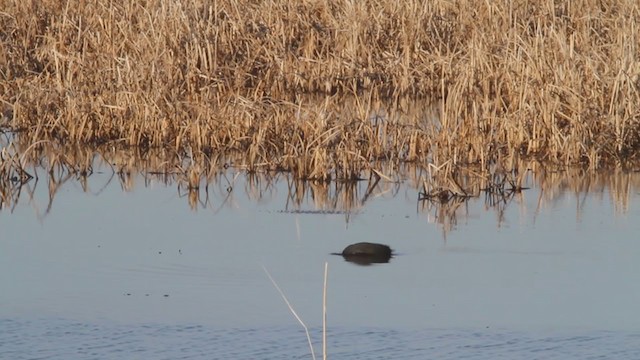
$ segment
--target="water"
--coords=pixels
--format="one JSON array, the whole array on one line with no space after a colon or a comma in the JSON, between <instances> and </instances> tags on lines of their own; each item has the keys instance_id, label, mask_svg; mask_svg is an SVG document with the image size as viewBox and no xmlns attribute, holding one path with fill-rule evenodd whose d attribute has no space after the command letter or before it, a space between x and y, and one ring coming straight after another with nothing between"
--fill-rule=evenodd
<instances>
[{"instance_id":1,"label":"water","mask_svg":"<svg viewBox=\"0 0 640 360\"><path fill-rule=\"evenodd\" d=\"M0 219L0 359L88 359L131 358L244 359L311 358L305 334L266 275L266 268L310 329L318 358L321 354L323 270L327 261L328 352L331 358L379 359L555 359L640 358L640 317L636 314L640 296L640 257L637 174L632 174L624 197L612 186L591 186L580 192L565 185L551 188L529 179L531 189L509 200L504 207L491 207L480 197L452 209L443 208L423 209L411 184L387 185L365 201L366 183L354 196L361 201L348 215L339 211L291 211L291 194L283 177L257 194L244 177L228 176L234 191L225 191L229 184L210 187L208 202L192 207L189 198L170 185L135 177L133 188L116 183L107 171L91 176L86 188L74 180L61 184L50 204L47 186L31 188L33 197L23 196L14 210L2 209ZM386 242L398 253L389 264L358 266L330 254L358 241ZM301 209L314 210L323 198L317 188L312 197L308 191Z\"/></svg>"},{"instance_id":2,"label":"water","mask_svg":"<svg viewBox=\"0 0 640 360\"><path fill-rule=\"evenodd\" d=\"M106 322L92 323L54 319L24 321L0 320L3 331L0 354L3 359L111 359L134 358L173 359L310 359L311 355L303 331L295 327L231 328L222 329L203 325L148 324L133 326ZM640 355L640 349L634 346L640 342L640 336L636 333L597 331L599 332L548 333L499 331L488 329L434 329L414 331L370 328L335 328L328 332L328 357L342 359L587 359L637 359ZM312 335L319 339L321 335L320 329L312 329Z\"/></svg>"}]
</instances>

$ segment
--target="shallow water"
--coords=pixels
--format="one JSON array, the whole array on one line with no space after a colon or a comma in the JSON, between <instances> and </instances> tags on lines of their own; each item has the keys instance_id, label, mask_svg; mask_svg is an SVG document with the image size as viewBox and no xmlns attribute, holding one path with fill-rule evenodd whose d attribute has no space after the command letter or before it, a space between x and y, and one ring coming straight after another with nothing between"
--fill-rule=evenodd
<instances>
[{"instance_id":1,"label":"shallow water","mask_svg":"<svg viewBox=\"0 0 640 360\"><path fill-rule=\"evenodd\" d=\"M0 321L3 331L0 353L2 359L113 359L132 358L165 359L305 359L312 358L303 332L299 327L221 328L199 324L184 325L168 324L142 324L135 326L104 322L96 323L78 322L58 319L14 321L5 319ZM426 329L414 331L372 328L338 328L328 330L328 357L342 359L588 359L636 359L640 357L640 337L637 333L596 331L561 333L514 332L486 329ZM317 339L321 339L321 329L312 329L310 334ZM319 352L322 344L316 344Z\"/></svg>"},{"instance_id":2,"label":"shallow water","mask_svg":"<svg viewBox=\"0 0 640 360\"><path fill-rule=\"evenodd\" d=\"M625 204L611 187L601 186L578 192L562 187L550 190L529 179L531 188L496 210L480 198L465 203L443 222L443 208L427 211L417 201L417 191L406 184L377 194L349 214L337 210L315 213L318 197L307 196L299 211L291 211L287 183L281 180L257 197L242 177L233 177L233 191L226 193L226 184L211 191L209 203L194 210L174 187L136 177L132 191L124 191L106 172L93 174L85 191L77 181L61 185L49 210L48 188L35 188L33 198L23 197L14 211L0 211L0 359L210 358L311 358L304 333L264 272L266 267L308 326L320 357L323 266L328 261L328 351L331 358L545 359L640 358L640 316L636 316L640 295L640 261L638 188L629 187ZM390 263L359 267L329 254L361 240L390 244L397 254Z\"/></svg>"}]
</instances>

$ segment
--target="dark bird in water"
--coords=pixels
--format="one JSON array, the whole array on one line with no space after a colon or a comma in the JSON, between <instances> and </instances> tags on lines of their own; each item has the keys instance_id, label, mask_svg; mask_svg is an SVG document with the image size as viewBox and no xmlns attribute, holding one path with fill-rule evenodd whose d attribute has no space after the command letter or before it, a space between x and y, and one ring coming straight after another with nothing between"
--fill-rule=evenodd
<instances>
[{"instance_id":1,"label":"dark bird in water","mask_svg":"<svg viewBox=\"0 0 640 360\"><path fill-rule=\"evenodd\" d=\"M388 263L392 255L392 250L388 245L365 242L361 242L347 246L341 253L332 253L332 255L340 255L344 257L346 261L354 262L354 263L362 265L368 265L374 263Z\"/></svg>"}]
</instances>

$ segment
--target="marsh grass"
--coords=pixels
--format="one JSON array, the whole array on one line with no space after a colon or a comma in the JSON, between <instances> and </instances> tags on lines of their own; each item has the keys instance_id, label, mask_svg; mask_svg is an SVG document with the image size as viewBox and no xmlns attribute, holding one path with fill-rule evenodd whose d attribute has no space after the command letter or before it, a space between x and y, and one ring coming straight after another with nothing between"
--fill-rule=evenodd
<instances>
[{"instance_id":1,"label":"marsh grass","mask_svg":"<svg viewBox=\"0 0 640 360\"><path fill-rule=\"evenodd\" d=\"M250 172L273 170L289 171L297 180L357 180L368 171L380 171L375 161L410 162L455 168L471 165L485 173L514 161L533 159L562 166L578 165L590 168L636 166L640 144L640 45L638 26L640 7L635 0L553 2L549 1L387 1L269 0L177 1L169 0L67 1L3 0L0 21L0 92L4 126L16 132L29 145L45 140L53 143L132 150L161 149L193 162L188 168L180 167L190 190L200 187L200 179L221 154L238 153L244 156L235 163Z\"/></svg>"}]
</instances>

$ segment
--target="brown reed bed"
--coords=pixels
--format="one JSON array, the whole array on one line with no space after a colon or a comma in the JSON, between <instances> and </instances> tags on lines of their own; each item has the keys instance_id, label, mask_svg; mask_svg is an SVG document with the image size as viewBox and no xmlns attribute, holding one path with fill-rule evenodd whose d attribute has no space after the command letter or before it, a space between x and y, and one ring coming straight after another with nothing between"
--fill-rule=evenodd
<instances>
[{"instance_id":1,"label":"brown reed bed","mask_svg":"<svg viewBox=\"0 0 640 360\"><path fill-rule=\"evenodd\" d=\"M590 168L638 166L640 142L640 41L638 26L640 6L635 0L551 2L513 1L430 1L228 0L218 1L128 0L104 1L4 0L0 16L0 128L15 130L26 144L52 143L146 151L157 148L201 165L188 167L187 183L206 173L207 162L230 153L245 155L235 164L250 171L283 170L300 179L361 179L367 171L379 171L377 160L458 167L473 166L485 173L513 161L531 159L565 166L578 165Z\"/></svg>"}]
</instances>

